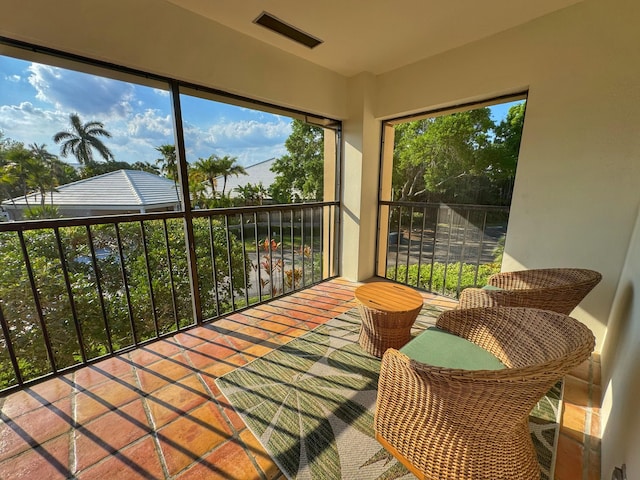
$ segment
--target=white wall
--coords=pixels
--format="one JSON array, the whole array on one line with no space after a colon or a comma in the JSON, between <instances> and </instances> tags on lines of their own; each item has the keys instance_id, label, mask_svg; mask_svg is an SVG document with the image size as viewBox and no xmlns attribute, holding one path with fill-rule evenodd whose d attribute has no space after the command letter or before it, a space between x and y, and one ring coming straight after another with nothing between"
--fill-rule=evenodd
<instances>
[{"instance_id":1,"label":"white wall","mask_svg":"<svg viewBox=\"0 0 640 480\"><path fill-rule=\"evenodd\" d=\"M504 270L553 266L574 266L594 269L603 273L603 280L572 314L587 324L598 338L597 350L602 350L603 386L607 394L603 408L602 478L610 478L614 466L627 462L629 479L640 479L640 410L637 405L640 394L640 317L638 306L640 283L640 233L632 237L640 199L640 3L635 0L589 0L482 41L378 77L377 117L388 117L528 89L529 95L503 266Z\"/></svg>"},{"instance_id":2,"label":"white wall","mask_svg":"<svg viewBox=\"0 0 640 480\"><path fill-rule=\"evenodd\" d=\"M111 0L102 2L81 0L3 0L0 18L0 35L93 58L239 94L244 96L335 118L344 118L346 105L346 78L317 66L164 1L144 0Z\"/></svg>"},{"instance_id":3,"label":"white wall","mask_svg":"<svg viewBox=\"0 0 640 480\"><path fill-rule=\"evenodd\" d=\"M377 117L383 117L528 89L529 95L503 268L509 270L555 266L572 266L596 269L603 274L603 280L574 313L593 330L601 347L616 286L621 273L640 195L640 57L640 2L629 0L588 0L581 3L498 35L425 61L382 75L378 79Z\"/></svg>"},{"instance_id":4,"label":"white wall","mask_svg":"<svg viewBox=\"0 0 640 480\"><path fill-rule=\"evenodd\" d=\"M368 279L374 275L374 263L376 239L378 187L378 177L380 158L379 153L381 125L374 117L373 113L375 86L375 78L372 74L364 73L349 79L348 102L348 119L343 122L344 136L344 157L342 185L342 237L341 274L350 279L359 281Z\"/></svg>"},{"instance_id":5,"label":"white wall","mask_svg":"<svg viewBox=\"0 0 640 480\"><path fill-rule=\"evenodd\" d=\"M629 480L640 478L640 409L637 402L640 397L640 232L640 212L637 218L635 231L630 242L626 263L618 287L608 325L602 356L603 374L602 386L604 395L601 421L603 450L603 478L609 478L612 468L626 462Z\"/></svg>"}]
</instances>

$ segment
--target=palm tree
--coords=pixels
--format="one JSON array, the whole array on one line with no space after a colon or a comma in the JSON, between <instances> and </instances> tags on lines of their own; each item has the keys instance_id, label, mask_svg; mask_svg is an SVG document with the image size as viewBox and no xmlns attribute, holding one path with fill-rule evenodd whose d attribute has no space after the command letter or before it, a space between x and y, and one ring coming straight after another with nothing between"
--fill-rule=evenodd
<instances>
[{"instance_id":1,"label":"palm tree","mask_svg":"<svg viewBox=\"0 0 640 480\"><path fill-rule=\"evenodd\" d=\"M61 170L61 166L57 156L47 151L45 144L40 144L34 143L29 145L30 151L35 159L39 160L42 165L49 168L49 172L46 173L47 179L41 183L48 183L50 186L51 203L53 203L53 193L58 185L60 185ZM44 207L44 195L41 200L41 203Z\"/></svg>"},{"instance_id":2,"label":"palm tree","mask_svg":"<svg viewBox=\"0 0 640 480\"><path fill-rule=\"evenodd\" d=\"M219 176L223 176L223 180L222 197L224 194L228 177L232 175L239 176L240 174L247 175L246 169L240 165L236 164L237 158L233 157L226 156L218 159L219 171Z\"/></svg>"},{"instance_id":3,"label":"palm tree","mask_svg":"<svg viewBox=\"0 0 640 480\"><path fill-rule=\"evenodd\" d=\"M56 180L49 166L35 158L29 158L24 166L25 180L26 187L30 190L37 190L40 194L40 203L42 207L44 207L47 190L51 190L51 196L56 187Z\"/></svg>"},{"instance_id":4,"label":"palm tree","mask_svg":"<svg viewBox=\"0 0 640 480\"><path fill-rule=\"evenodd\" d=\"M220 159L214 154L205 159L199 158L194 164L193 168L195 176L203 181L209 182L212 198L215 197L215 192L217 184L217 178L223 174L220 163Z\"/></svg>"},{"instance_id":5,"label":"palm tree","mask_svg":"<svg viewBox=\"0 0 640 480\"><path fill-rule=\"evenodd\" d=\"M112 152L107 148L99 137L111 138L111 134L105 129L103 123L95 121L91 121L83 124L78 114L75 113L70 115L71 131L62 131L55 134L53 140L57 143L63 142L61 148L61 155L66 158L69 153L73 154L81 165L86 165L94 163L93 148L107 161L115 160Z\"/></svg>"},{"instance_id":6,"label":"palm tree","mask_svg":"<svg viewBox=\"0 0 640 480\"><path fill-rule=\"evenodd\" d=\"M175 145L168 144L164 144L155 148L163 157L156 160L156 164L159 165L161 172L167 177L177 183L178 175L177 157L176 154Z\"/></svg>"}]
</instances>

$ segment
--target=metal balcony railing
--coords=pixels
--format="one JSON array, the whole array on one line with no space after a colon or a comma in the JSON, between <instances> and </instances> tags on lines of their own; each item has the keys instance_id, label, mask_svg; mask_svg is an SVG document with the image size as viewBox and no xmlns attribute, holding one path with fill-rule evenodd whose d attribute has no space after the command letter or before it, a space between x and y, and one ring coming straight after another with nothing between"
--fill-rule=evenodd
<instances>
[{"instance_id":1,"label":"metal balcony railing","mask_svg":"<svg viewBox=\"0 0 640 480\"><path fill-rule=\"evenodd\" d=\"M380 206L380 237L378 241L378 275L421 289L457 298L462 289L472 286L484 285L488 276L499 271L501 253L508 223L509 207L476 205L443 204L381 201Z\"/></svg>"},{"instance_id":2,"label":"metal balcony railing","mask_svg":"<svg viewBox=\"0 0 640 480\"><path fill-rule=\"evenodd\" d=\"M71 370L202 323L311 285L335 276L338 202L315 203L221 209L0 223L0 392L7 392Z\"/></svg>"}]
</instances>

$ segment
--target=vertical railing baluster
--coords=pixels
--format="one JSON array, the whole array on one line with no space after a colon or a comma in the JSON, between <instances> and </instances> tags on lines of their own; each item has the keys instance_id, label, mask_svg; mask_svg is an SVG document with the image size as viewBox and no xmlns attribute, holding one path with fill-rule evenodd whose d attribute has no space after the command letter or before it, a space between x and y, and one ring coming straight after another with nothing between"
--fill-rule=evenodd
<instances>
[{"instance_id":1,"label":"vertical railing baluster","mask_svg":"<svg viewBox=\"0 0 640 480\"><path fill-rule=\"evenodd\" d=\"M310 247L311 269L311 283L314 284L315 282L315 268L314 261L315 257L314 244L314 230L315 226L314 215L314 207L310 207Z\"/></svg>"},{"instance_id":2,"label":"vertical railing baluster","mask_svg":"<svg viewBox=\"0 0 640 480\"><path fill-rule=\"evenodd\" d=\"M483 219L482 228L480 232L480 240L479 245L478 256L476 265L474 278L474 282L473 286L477 286L477 282L480 263L481 265L485 233L487 221L487 210L484 210L483 215Z\"/></svg>"},{"instance_id":3,"label":"vertical railing baluster","mask_svg":"<svg viewBox=\"0 0 640 480\"><path fill-rule=\"evenodd\" d=\"M468 229L471 210L467 209L467 212L464 226L462 244L459 263L460 263L458 276L458 280L456 290L456 296L459 296L460 292L463 270L464 262L466 251L467 233Z\"/></svg>"},{"instance_id":4,"label":"vertical railing baluster","mask_svg":"<svg viewBox=\"0 0 640 480\"><path fill-rule=\"evenodd\" d=\"M323 211L325 207L328 213L327 215L328 219L327 224L327 233L326 238L324 234L325 224L324 219L321 225L321 247L322 254L323 256L326 249L328 255L326 264L328 268L327 272L324 272L324 266L322 277L323 280L331 276L332 271L333 273L332 255L331 234L332 230L331 227L333 212L333 206L323 207ZM324 245L325 237L328 241L328 245ZM325 264L323 259L321 259L323 265ZM324 217L324 210L323 212L323 219Z\"/></svg>"},{"instance_id":5,"label":"vertical railing baluster","mask_svg":"<svg viewBox=\"0 0 640 480\"><path fill-rule=\"evenodd\" d=\"M418 270L416 282L416 287L420 289L421 274L421 270L423 253L424 241L424 236L426 224L427 207L422 207L422 225L420 237L420 242L418 260Z\"/></svg>"},{"instance_id":6,"label":"vertical railing baluster","mask_svg":"<svg viewBox=\"0 0 640 480\"><path fill-rule=\"evenodd\" d=\"M240 212L240 234L242 246L242 266L244 286L245 298L245 306L248 307L249 305L249 297L248 286L247 281L248 273L246 269L247 259L245 240L244 233L244 214Z\"/></svg>"},{"instance_id":7,"label":"vertical railing baluster","mask_svg":"<svg viewBox=\"0 0 640 480\"><path fill-rule=\"evenodd\" d=\"M394 206L389 206L388 212L386 220L387 224L387 240L386 244L387 244L385 255L384 274L384 278L389 278L389 268L390 258L392 247L390 243L390 234L392 230L392 222L393 212Z\"/></svg>"},{"instance_id":8,"label":"vertical railing baluster","mask_svg":"<svg viewBox=\"0 0 640 480\"><path fill-rule=\"evenodd\" d=\"M53 374L57 374L57 367L50 339L44 318L44 316L36 284L23 233L22 231L17 231L27 272L39 322L45 344L45 346Z\"/></svg>"},{"instance_id":9,"label":"vertical railing baluster","mask_svg":"<svg viewBox=\"0 0 640 480\"><path fill-rule=\"evenodd\" d=\"M401 205L398 209L398 225L397 234L396 249L395 268L394 277L394 281L398 281L398 271L400 251L401 239L401 235L402 213L402 208Z\"/></svg>"},{"instance_id":10,"label":"vertical railing baluster","mask_svg":"<svg viewBox=\"0 0 640 480\"><path fill-rule=\"evenodd\" d=\"M447 242L447 252L444 269L443 279L442 294L446 294L446 283L451 250L451 244L453 233L453 209L448 207L448 218L449 230Z\"/></svg>"},{"instance_id":11,"label":"vertical railing baluster","mask_svg":"<svg viewBox=\"0 0 640 480\"><path fill-rule=\"evenodd\" d=\"M130 326L134 345L138 345L139 341L135 324L133 308L131 304L130 292L129 288L125 262L125 258L121 238L119 224L115 223L114 225L115 229L121 272L127 305L127 308L130 322Z\"/></svg>"},{"instance_id":12,"label":"vertical railing baluster","mask_svg":"<svg viewBox=\"0 0 640 480\"><path fill-rule=\"evenodd\" d=\"M67 264L64 252L60 234L58 226L53 228L58 250L60 263L62 271L70 307L76 335L83 364L87 362L87 358L84 343L84 339L81 326L79 322L71 284L68 272Z\"/></svg>"},{"instance_id":13,"label":"vertical railing baluster","mask_svg":"<svg viewBox=\"0 0 640 480\"><path fill-rule=\"evenodd\" d=\"M209 215L208 220L209 233L210 249L211 258L212 274L211 272L214 291L216 317L219 317L221 315L220 310L220 303L218 287L217 274L217 264L215 254L216 250L215 245L215 238L213 230L213 217Z\"/></svg>"},{"instance_id":14,"label":"vertical railing baluster","mask_svg":"<svg viewBox=\"0 0 640 480\"><path fill-rule=\"evenodd\" d=\"M293 271L292 274L292 286L293 290L297 289L296 278L295 253L295 233L294 222L295 216L294 209L290 209L290 220L291 218L290 227L291 255L291 262Z\"/></svg>"},{"instance_id":15,"label":"vertical railing baluster","mask_svg":"<svg viewBox=\"0 0 640 480\"><path fill-rule=\"evenodd\" d=\"M231 301L232 311L235 311L235 297L233 275L232 261L231 248L231 240L229 228L229 221L228 214L225 214L224 217L226 236L226 247L228 265L229 281L229 292L231 297Z\"/></svg>"},{"instance_id":16,"label":"vertical railing baluster","mask_svg":"<svg viewBox=\"0 0 640 480\"><path fill-rule=\"evenodd\" d=\"M405 282L408 286L409 272L411 252L412 240L413 224L413 220L414 210L412 206L410 209L409 236L407 250L407 259L406 263Z\"/></svg>"},{"instance_id":17,"label":"vertical railing baluster","mask_svg":"<svg viewBox=\"0 0 640 480\"><path fill-rule=\"evenodd\" d=\"M111 331L108 320L107 312L104 300L104 293L102 287L102 283L100 279L101 273L97 261L91 228L88 224L86 228L89 248L90 250L92 265L96 281L96 286L103 320L109 353L114 353Z\"/></svg>"},{"instance_id":18,"label":"vertical railing baluster","mask_svg":"<svg viewBox=\"0 0 640 480\"><path fill-rule=\"evenodd\" d=\"M143 221L140 221L141 242L143 247L143 251L147 273L147 277L152 315L154 325L155 337L159 337L159 327L154 294L151 272L150 264L147 245L146 237L146 233Z\"/></svg>"},{"instance_id":19,"label":"vertical railing baluster","mask_svg":"<svg viewBox=\"0 0 640 480\"><path fill-rule=\"evenodd\" d=\"M285 267L286 261L285 263L284 249L283 226L283 218L282 209L279 212L279 218L280 240L280 251L282 266L282 293L285 294Z\"/></svg>"},{"instance_id":20,"label":"vertical railing baluster","mask_svg":"<svg viewBox=\"0 0 640 480\"><path fill-rule=\"evenodd\" d=\"M301 258L302 264L301 269L302 285L300 286L304 287L307 285L306 280L305 265L306 251L304 229L304 223L305 211L303 206L300 210L301 218Z\"/></svg>"},{"instance_id":21,"label":"vertical railing baluster","mask_svg":"<svg viewBox=\"0 0 640 480\"><path fill-rule=\"evenodd\" d=\"M270 298L274 298L276 294L273 273L273 251L271 247L272 243L271 217L271 212L269 210L267 213L267 236L269 264L269 276Z\"/></svg>"},{"instance_id":22,"label":"vertical railing baluster","mask_svg":"<svg viewBox=\"0 0 640 480\"><path fill-rule=\"evenodd\" d=\"M256 250L256 272L258 292L258 302L261 302L263 294L262 291L261 266L260 255L260 247L258 227L258 214L254 211L254 231Z\"/></svg>"},{"instance_id":23,"label":"vertical railing baluster","mask_svg":"<svg viewBox=\"0 0 640 480\"><path fill-rule=\"evenodd\" d=\"M176 327L176 331L180 331L180 325L177 304L177 299L174 279L173 272L171 254L170 246L167 223L166 219L163 219L163 232L164 236L168 271L170 283L173 313Z\"/></svg>"},{"instance_id":24,"label":"vertical railing baluster","mask_svg":"<svg viewBox=\"0 0 640 480\"><path fill-rule=\"evenodd\" d=\"M9 354L10 359L16 378L18 385L22 386L24 382L20 371L19 364L17 358L10 335L10 329L5 319L2 307L2 303L0 301L0 323L5 341L5 345L7 350Z\"/></svg>"},{"instance_id":25,"label":"vertical railing baluster","mask_svg":"<svg viewBox=\"0 0 640 480\"><path fill-rule=\"evenodd\" d=\"M429 281L429 286L428 290L432 292L433 286L433 274L435 261L436 257L437 241L439 225L440 215L440 206L436 206L436 214L434 231L433 238L433 245L431 259L431 263Z\"/></svg>"}]
</instances>

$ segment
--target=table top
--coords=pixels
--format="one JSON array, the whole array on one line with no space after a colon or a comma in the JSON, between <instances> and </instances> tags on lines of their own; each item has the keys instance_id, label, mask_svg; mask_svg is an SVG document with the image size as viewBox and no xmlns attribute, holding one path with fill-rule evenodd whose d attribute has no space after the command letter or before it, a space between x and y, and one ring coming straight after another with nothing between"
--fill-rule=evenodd
<instances>
[{"instance_id":1,"label":"table top","mask_svg":"<svg viewBox=\"0 0 640 480\"><path fill-rule=\"evenodd\" d=\"M355 289L355 296L358 301L369 308L389 312L405 312L410 311L422 306L424 301L421 295L416 291L406 286L388 282L371 282L363 285Z\"/></svg>"}]
</instances>

